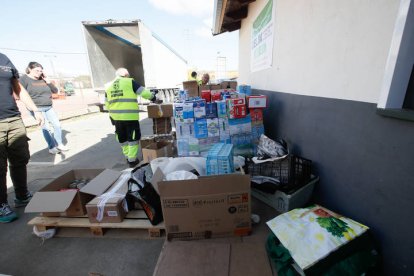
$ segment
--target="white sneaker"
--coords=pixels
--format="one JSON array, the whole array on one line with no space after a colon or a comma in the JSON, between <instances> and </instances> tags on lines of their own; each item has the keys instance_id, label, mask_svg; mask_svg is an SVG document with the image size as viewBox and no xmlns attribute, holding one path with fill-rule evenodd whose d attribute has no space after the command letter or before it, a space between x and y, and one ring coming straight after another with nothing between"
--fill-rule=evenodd
<instances>
[{"instance_id":1,"label":"white sneaker","mask_svg":"<svg viewBox=\"0 0 414 276\"><path fill-rule=\"evenodd\" d=\"M57 147L53 147L55 148L49 149L49 153L52 154L56 154L60 153L60 151Z\"/></svg>"},{"instance_id":2,"label":"white sneaker","mask_svg":"<svg viewBox=\"0 0 414 276\"><path fill-rule=\"evenodd\" d=\"M64 145L58 145L57 148L58 150L63 151L67 151L70 149Z\"/></svg>"}]
</instances>

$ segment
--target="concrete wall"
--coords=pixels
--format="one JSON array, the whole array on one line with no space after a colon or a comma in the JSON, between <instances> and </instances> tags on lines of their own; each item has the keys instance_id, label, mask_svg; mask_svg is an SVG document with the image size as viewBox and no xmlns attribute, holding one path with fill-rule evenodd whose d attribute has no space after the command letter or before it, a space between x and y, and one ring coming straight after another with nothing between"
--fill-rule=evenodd
<instances>
[{"instance_id":1,"label":"concrete wall","mask_svg":"<svg viewBox=\"0 0 414 276\"><path fill-rule=\"evenodd\" d=\"M376 114L376 104L291 94L272 91L254 90L254 93L266 94L269 98L271 108L266 109L264 113L265 133L273 138L284 138L288 143L292 152L312 160L314 171L320 178L320 182L314 193L314 202L347 216L370 227L383 255L386 275L411 275L414 268L413 224L414 164L414 123L385 117Z\"/></svg>"},{"instance_id":2,"label":"concrete wall","mask_svg":"<svg viewBox=\"0 0 414 276\"><path fill-rule=\"evenodd\" d=\"M265 131L271 138L283 138L289 142L292 152L314 161L315 173L319 175L321 180L313 195L316 202L369 226L380 247L384 260L385 275L411 275L414 268L414 248L412 212L414 205L413 195L414 191L414 123L380 116L376 112L384 76L385 67L399 5L399 0L330 1L326 0L274 0L275 31L272 68L253 73L250 72L251 25L267 1L259 0L249 5L249 17L243 21L240 36L239 83L251 84L255 94L263 93L269 96L270 107L264 113Z\"/></svg>"},{"instance_id":3,"label":"concrete wall","mask_svg":"<svg viewBox=\"0 0 414 276\"><path fill-rule=\"evenodd\" d=\"M360 101L374 103L378 102L385 67L399 4L399 0L349 0L345 1L335 0L274 0L274 12L275 28L274 32L273 65L271 69L250 73L250 63L251 25L267 1L259 0L249 5L249 17L243 21L239 34L240 38L239 53L240 83L248 83L256 88L277 91L286 91L290 93Z\"/></svg>"}]
</instances>

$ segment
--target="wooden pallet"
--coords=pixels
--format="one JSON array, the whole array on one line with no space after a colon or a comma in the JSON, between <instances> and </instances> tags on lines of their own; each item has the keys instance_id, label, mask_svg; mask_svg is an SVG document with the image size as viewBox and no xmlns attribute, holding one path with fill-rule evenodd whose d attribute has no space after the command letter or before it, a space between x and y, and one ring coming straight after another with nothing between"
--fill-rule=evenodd
<instances>
[{"instance_id":1,"label":"wooden pallet","mask_svg":"<svg viewBox=\"0 0 414 276\"><path fill-rule=\"evenodd\" d=\"M124 220L119 223L91 223L87 217L35 217L27 223L29 225L36 226L39 231L44 231L50 228L89 228L91 233L95 236L103 236L105 231L108 229L122 229L143 230L147 230L149 238L160 238L165 230L164 222L162 222L155 226L151 225L143 210L135 210L129 212Z\"/></svg>"}]
</instances>

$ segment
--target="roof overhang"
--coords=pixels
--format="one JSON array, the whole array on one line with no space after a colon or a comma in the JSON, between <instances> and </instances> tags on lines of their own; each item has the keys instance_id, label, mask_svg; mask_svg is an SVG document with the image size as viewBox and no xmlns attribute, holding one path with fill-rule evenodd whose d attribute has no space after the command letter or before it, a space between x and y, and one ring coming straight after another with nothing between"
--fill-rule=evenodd
<instances>
[{"instance_id":1,"label":"roof overhang","mask_svg":"<svg viewBox=\"0 0 414 276\"><path fill-rule=\"evenodd\" d=\"M217 35L226 32L231 32L237 30L241 28L241 23L242 19L246 18L248 14L248 5L256 0L215 0L213 19L213 35Z\"/></svg>"}]
</instances>

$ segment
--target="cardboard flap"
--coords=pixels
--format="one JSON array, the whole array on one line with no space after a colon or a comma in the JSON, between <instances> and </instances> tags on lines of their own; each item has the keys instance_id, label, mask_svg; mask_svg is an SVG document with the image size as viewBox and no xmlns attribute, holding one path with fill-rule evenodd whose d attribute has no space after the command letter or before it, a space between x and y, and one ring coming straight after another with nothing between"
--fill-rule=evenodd
<instances>
[{"instance_id":1,"label":"cardboard flap","mask_svg":"<svg viewBox=\"0 0 414 276\"><path fill-rule=\"evenodd\" d=\"M166 181L162 181L158 182L158 187L161 197L189 196L198 195L206 195L226 193L231 193L235 191L246 190L250 190L250 175L234 174L227 174L225 175L221 175L201 177L195 180L184 180Z\"/></svg>"},{"instance_id":2,"label":"cardboard flap","mask_svg":"<svg viewBox=\"0 0 414 276\"><path fill-rule=\"evenodd\" d=\"M129 176L130 172L124 172L125 175L124 175L115 181L112 186L105 191L105 192L91 200L87 205L94 205L98 204L101 199L100 198L100 197L108 194L109 193L113 193L122 195L126 195L128 191L128 184ZM106 202L106 204L116 204L120 201L125 197L114 196L109 198ZM116 190L113 190L117 187L115 186L118 186ZM119 182L122 181L122 183Z\"/></svg>"},{"instance_id":3,"label":"cardboard flap","mask_svg":"<svg viewBox=\"0 0 414 276\"><path fill-rule=\"evenodd\" d=\"M121 174L121 172L108 169L106 169L94 178L85 186L80 190L80 192L89 194L97 196L102 194L103 193L118 179Z\"/></svg>"},{"instance_id":4,"label":"cardboard flap","mask_svg":"<svg viewBox=\"0 0 414 276\"><path fill-rule=\"evenodd\" d=\"M164 179L164 175L161 169L158 167L154 173L152 177L151 183L158 194L160 194L159 190L159 186L158 183Z\"/></svg>"},{"instance_id":5,"label":"cardboard flap","mask_svg":"<svg viewBox=\"0 0 414 276\"><path fill-rule=\"evenodd\" d=\"M64 212L68 209L77 193L77 190L68 190L66 191L55 191L39 192L35 193L27 206L26 205L25 211L26 213L37 212Z\"/></svg>"}]
</instances>

